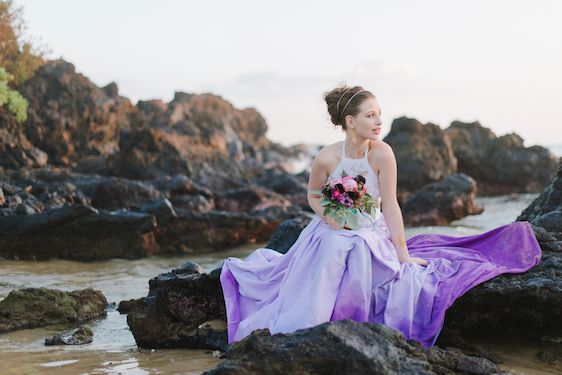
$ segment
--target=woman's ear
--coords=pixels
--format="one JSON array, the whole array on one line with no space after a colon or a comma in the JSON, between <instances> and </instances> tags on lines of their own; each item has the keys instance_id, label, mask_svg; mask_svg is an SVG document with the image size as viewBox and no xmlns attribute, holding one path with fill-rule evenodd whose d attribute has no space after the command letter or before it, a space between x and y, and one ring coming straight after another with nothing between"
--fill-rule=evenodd
<instances>
[{"instance_id":1,"label":"woman's ear","mask_svg":"<svg viewBox=\"0 0 562 375\"><path fill-rule=\"evenodd\" d=\"M353 116L349 115L348 114L345 118L346 127L348 128L352 127L350 128L354 127L349 125L353 125Z\"/></svg>"}]
</instances>

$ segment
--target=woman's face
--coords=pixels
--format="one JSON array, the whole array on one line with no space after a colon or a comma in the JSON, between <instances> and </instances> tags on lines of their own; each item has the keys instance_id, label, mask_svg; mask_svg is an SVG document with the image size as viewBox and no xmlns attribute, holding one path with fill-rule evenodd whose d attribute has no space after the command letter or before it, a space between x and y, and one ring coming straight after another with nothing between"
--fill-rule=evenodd
<instances>
[{"instance_id":1,"label":"woman's face","mask_svg":"<svg viewBox=\"0 0 562 375\"><path fill-rule=\"evenodd\" d=\"M355 116L348 115L346 119L348 128L354 128L358 136L369 139L376 140L380 139L380 135L382 130L381 109L374 97L369 97L362 102L359 106L359 113Z\"/></svg>"}]
</instances>

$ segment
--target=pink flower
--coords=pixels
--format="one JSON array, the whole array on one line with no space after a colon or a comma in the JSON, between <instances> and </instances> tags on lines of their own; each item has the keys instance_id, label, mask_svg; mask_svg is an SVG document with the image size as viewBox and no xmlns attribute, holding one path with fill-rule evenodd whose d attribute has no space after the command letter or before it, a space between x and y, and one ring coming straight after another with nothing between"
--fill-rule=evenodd
<instances>
[{"instance_id":1,"label":"pink flower","mask_svg":"<svg viewBox=\"0 0 562 375\"><path fill-rule=\"evenodd\" d=\"M344 187L345 191L357 191L358 189L357 183L352 176L346 176L342 178L342 184Z\"/></svg>"}]
</instances>

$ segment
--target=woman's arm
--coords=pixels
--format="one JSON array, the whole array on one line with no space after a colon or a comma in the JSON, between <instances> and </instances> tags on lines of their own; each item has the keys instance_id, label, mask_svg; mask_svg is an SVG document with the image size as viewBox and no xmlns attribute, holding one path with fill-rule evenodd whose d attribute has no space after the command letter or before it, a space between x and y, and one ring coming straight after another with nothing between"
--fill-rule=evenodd
<instances>
[{"instance_id":1,"label":"woman's arm","mask_svg":"<svg viewBox=\"0 0 562 375\"><path fill-rule=\"evenodd\" d=\"M395 156L391 146L384 142L382 143L379 160L380 160L379 183L381 195L381 200L382 212L390 234L393 243L396 249L398 258L400 262L412 262L422 264L427 264L427 261L418 258L410 257L407 246L405 236L403 218L397 198L397 166Z\"/></svg>"},{"instance_id":2,"label":"woman's arm","mask_svg":"<svg viewBox=\"0 0 562 375\"><path fill-rule=\"evenodd\" d=\"M312 209L320 218L324 219L323 210L322 206L320 206L321 195L319 194L312 193L313 190L318 191L322 189L326 180L328 176L328 173L324 166L322 161L322 157L320 153L318 153L315 158L312 164L309 176L308 184L308 188L307 199L309 204Z\"/></svg>"},{"instance_id":3,"label":"woman's arm","mask_svg":"<svg viewBox=\"0 0 562 375\"><path fill-rule=\"evenodd\" d=\"M326 164L323 160L324 156L321 150L314 159L309 176L308 187L307 200L312 210L331 227L334 229L342 229L336 223L334 219L330 216L324 216L323 214L324 208L320 205L321 195L310 192L316 190L317 191L321 190L326 182L329 173Z\"/></svg>"}]
</instances>

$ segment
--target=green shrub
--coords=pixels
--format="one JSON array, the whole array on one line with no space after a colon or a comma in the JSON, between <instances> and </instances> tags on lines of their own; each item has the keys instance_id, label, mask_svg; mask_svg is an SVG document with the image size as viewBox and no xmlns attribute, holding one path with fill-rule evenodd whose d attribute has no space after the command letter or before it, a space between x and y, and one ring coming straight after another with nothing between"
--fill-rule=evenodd
<instances>
[{"instance_id":1,"label":"green shrub","mask_svg":"<svg viewBox=\"0 0 562 375\"><path fill-rule=\"evenodd\" d=\"M13 76L10 85L15 88L33 76L36 70L45 62L44 59L46 52L43 47L34 46L30 41L26 40L24 36L25 24L23 20L21 8L14 7L11 0L0 0L0 66Z\"/></svg>"},{"instance_id":2,"label":"green shrub","mask_svg":"<svg viewBox=\"0 0 562 375\"><path fill-rule=\"evenodd\" d=\"M28 103L26 99L17 91L10 88L8 84L14 77L4 69L5 68L0 67L0 107L6 106L9 112L15 115L16 119L20 122L25 121L27 117L27 111Z\"/></svg>"}]
</instances>

